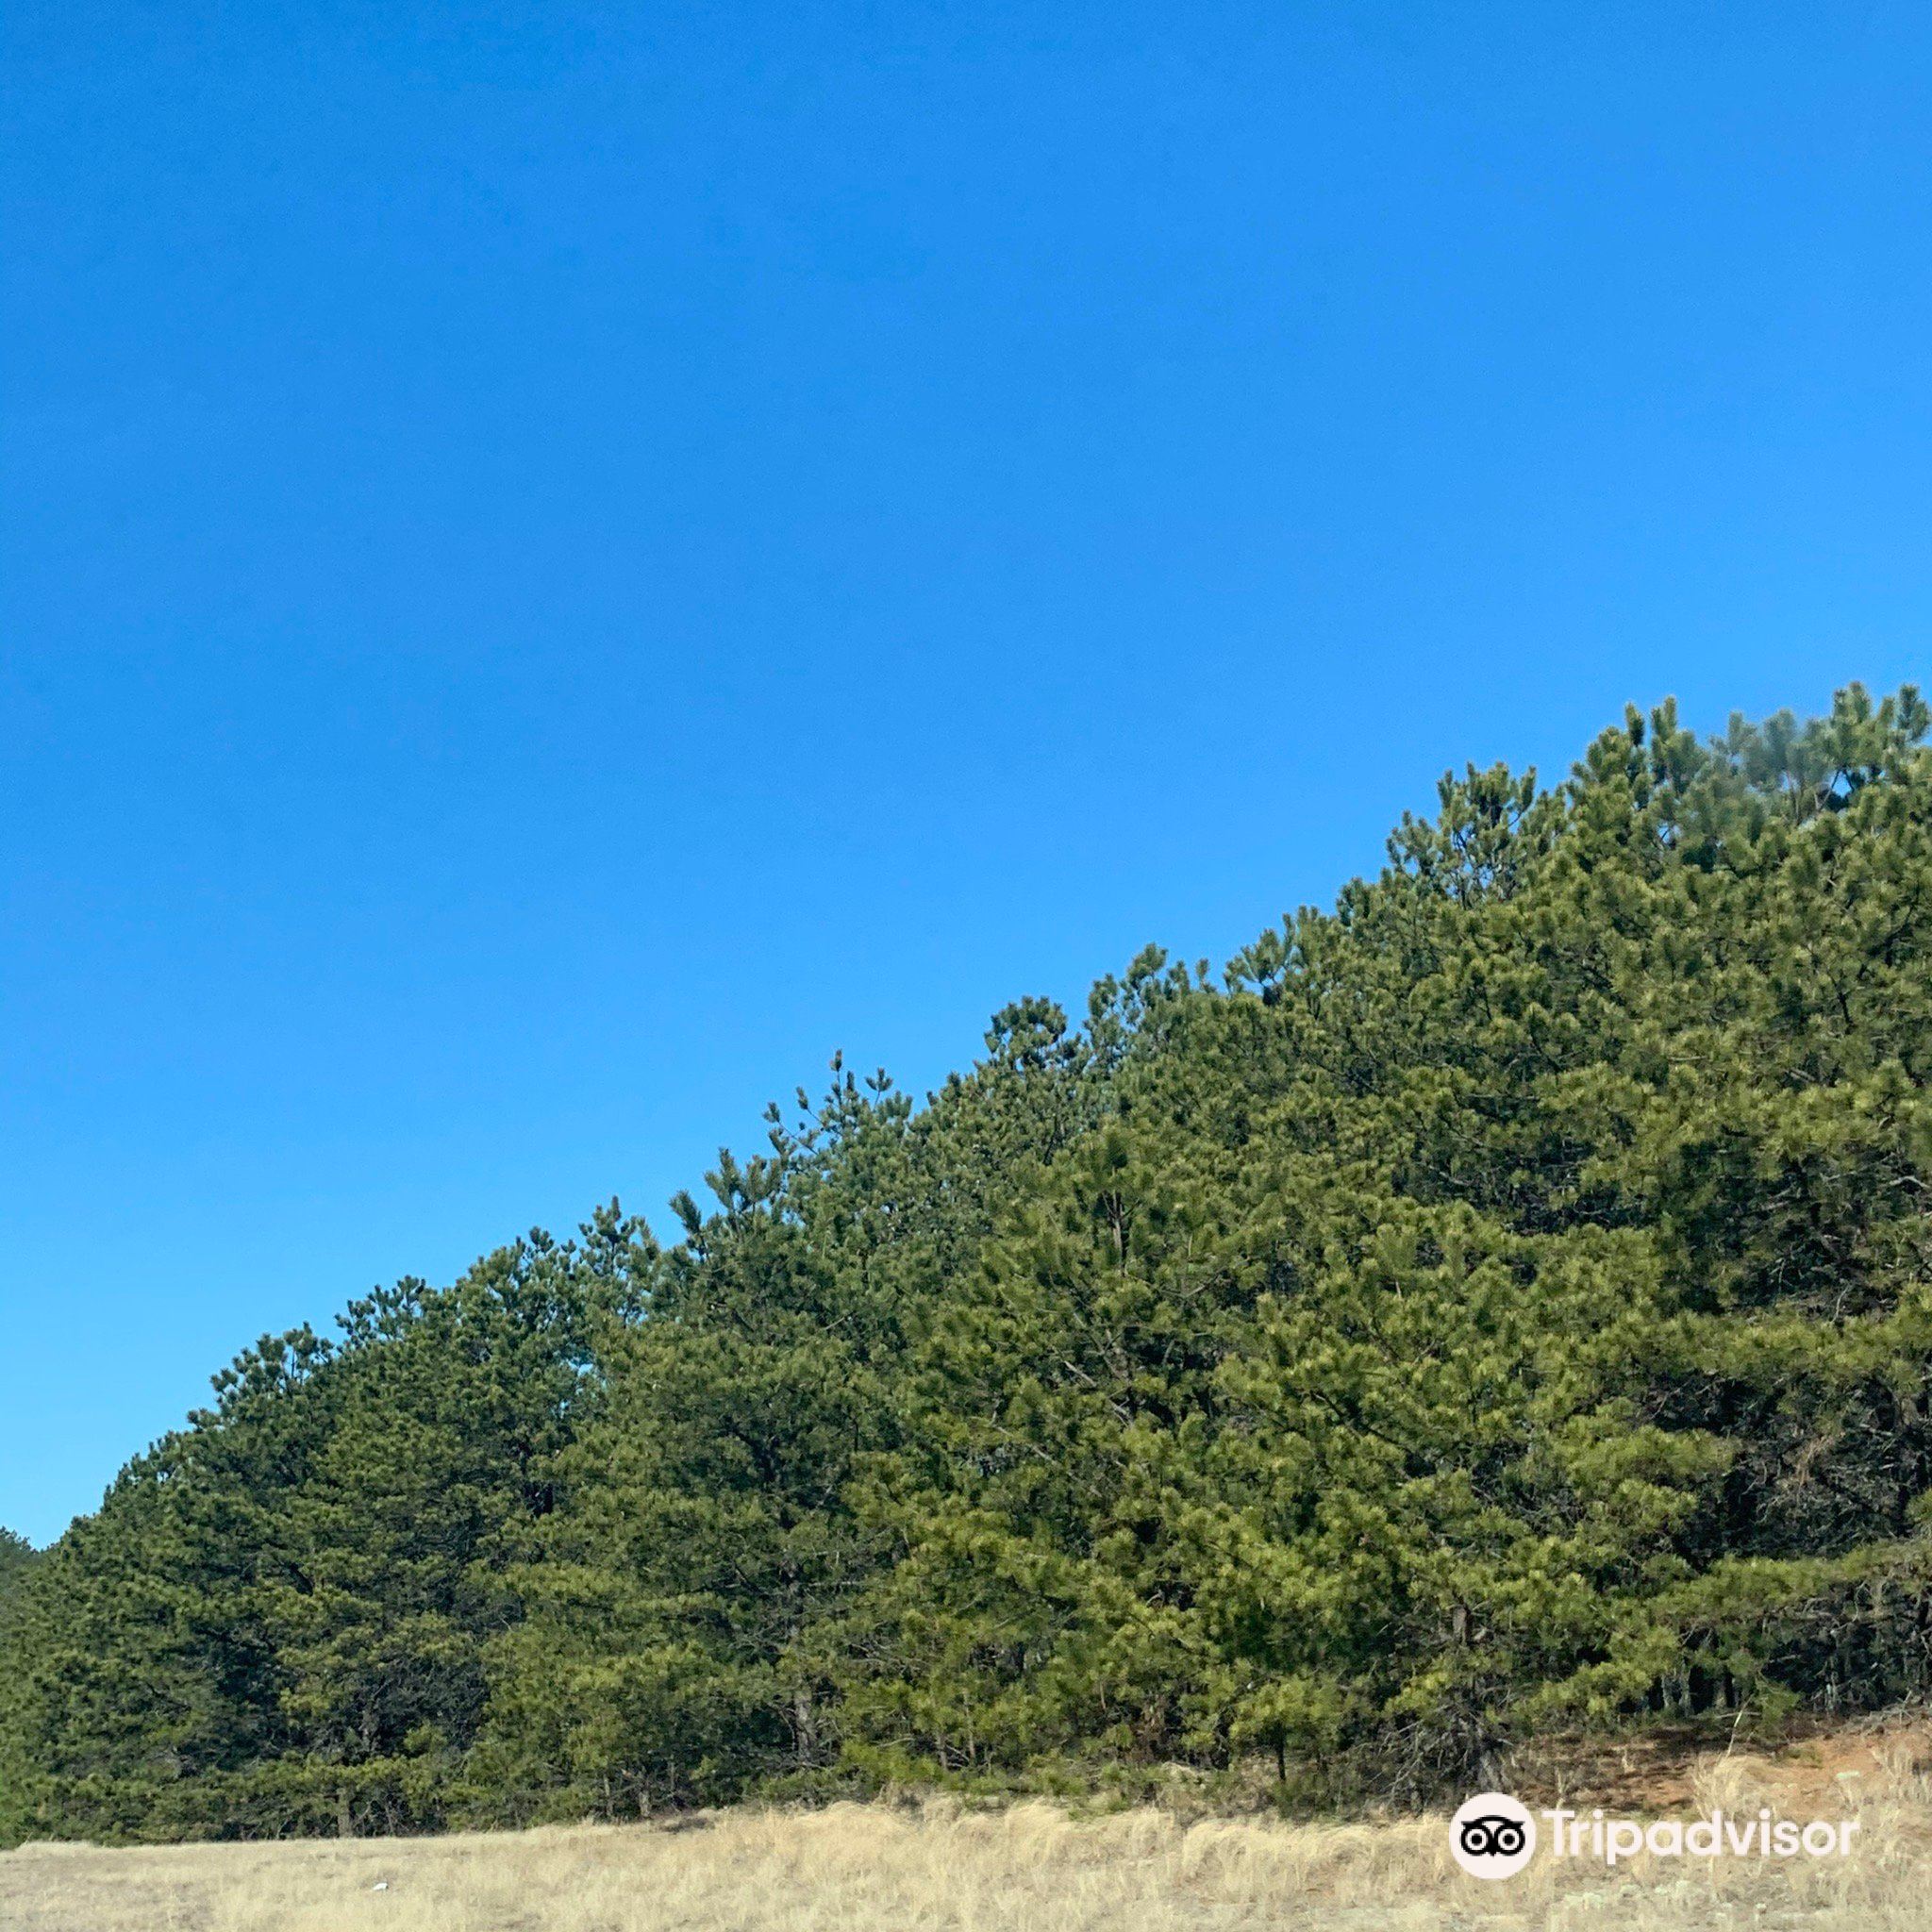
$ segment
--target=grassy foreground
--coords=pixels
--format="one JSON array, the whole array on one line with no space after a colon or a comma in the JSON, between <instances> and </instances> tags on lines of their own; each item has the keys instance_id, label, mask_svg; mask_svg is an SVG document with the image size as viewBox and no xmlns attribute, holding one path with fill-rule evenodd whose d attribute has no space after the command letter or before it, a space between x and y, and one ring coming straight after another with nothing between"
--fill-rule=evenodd
<instances>
[{"instance_id":1,"label":"grassy foreground","mask_svg":"<svg viewBox=\"0 0 1932 1932\"><path fill-rule=\"evenodd\" d=\"M1251 1819L1188 1822L1151 1808L1081 1821L1041 1803L975 1813L941 1801L919 1810L844 1805L815 1812L744 1809L653 1825L556 1827L515 1834L111 1850L38 1844L0 1857L0 1924L13 1932L1205 1932L1205 1928L1348 1927L1406 1932L1480 1926L1642 1932L1729 1927L1803 1927L1814 1932L1902 1932L1925 1925L1932 1894L1932 1798L1918 1753L1882 1747L1857 1771L1821 1771L1802 1794L1773 1767L1741 1757L1707 1759L1692 1772L1679 1810L1743 1812L1770 1801L1788 1815L1859 1817L1858 1850L1848 1859L1774 1867L1749 1860L1639 1859L1626 1869L1540 1857L1520 1878L1486 1886L1453 1866L1441 1817L1363 1824L1283 1824Z\"/></svg>"}]
</instances>

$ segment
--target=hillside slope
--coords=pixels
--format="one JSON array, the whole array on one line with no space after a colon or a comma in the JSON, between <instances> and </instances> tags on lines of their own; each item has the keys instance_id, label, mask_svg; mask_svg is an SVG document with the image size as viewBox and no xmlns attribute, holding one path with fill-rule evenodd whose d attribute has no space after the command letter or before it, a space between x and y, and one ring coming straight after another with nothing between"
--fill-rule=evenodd
<instances>
[{"instance_id":1,"label":"hillside slope","mask_svg":"<svg viewBox=\"0 0 1932 1932\"><path fill-rule=\"evenodd\" d=\"M1664 708L1607 731L1557 788L1495 769L1443 780L1439 816L1397 828L1384 873L1262 936L1215 982L1151 952L1097 989L1080 1027L1041 999L997 1015L981 1061L916 1108L881 1074L772 1112L766 1150L721 1162L666 1245L612 1204L568 1244L534 1235L441 1290L409 1280L352 1305L337 1337L269 1337L218 1378L215 1405L128 1465L99 1510L31 1565L0 1636L0 1840L396 1832L951 1783L969 1790L1133 1788L1172 1763L1227 1778L1258 1759L1286 1803L1424 1799L1480 1782L1548 1729L1855 1711L1924 1696L1932 1666L1929 1178L1932 1174L1932 760L1915 691L1874 704L1854 686L1808 725L1782 717L1700 743Z\"/></svg>"}]
</instances>

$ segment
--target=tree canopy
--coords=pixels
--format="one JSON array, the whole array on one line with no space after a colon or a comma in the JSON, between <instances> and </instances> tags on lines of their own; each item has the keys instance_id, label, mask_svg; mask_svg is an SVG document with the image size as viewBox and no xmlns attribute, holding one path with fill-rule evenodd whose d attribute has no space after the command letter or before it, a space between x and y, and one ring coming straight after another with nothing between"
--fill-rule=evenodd
<instances>
[{"instance_id":1,"label":"tree canopy","mask_svg":"<svg viewBox=\"0 0 1932 1932\"><path fill-rule=\"evenodd\" d=\"M1915 690L1875 703L1855 685L1807 724L1783 715L1700 741L1667 705L1605 731L1559 785L1497 768L1444 777L1434 817L1402 820L1381 873L1268 930L1217 975L1150 950L1093 989L1083 1022L1037 998L996 1014L979 1060L921 1103L835 1060L827 1092L771 1110L758 1154L725 1154L659 1238L612 1202L568 1242L532 1234L441 1289L409 1279L350 1305L335 1334L266 1337L216 1378L214 1404L128 1464L97 1510L40 1557L0 1535L0 1840L425 1830L920 1783L1058 1788L1254 1763L1301 1801L1426 1797L1493 1775L1509 1749L1547 1726L1857 1709L1924 1693L1932 1677L1932 720Z\"/></svg>"}]
</instances>

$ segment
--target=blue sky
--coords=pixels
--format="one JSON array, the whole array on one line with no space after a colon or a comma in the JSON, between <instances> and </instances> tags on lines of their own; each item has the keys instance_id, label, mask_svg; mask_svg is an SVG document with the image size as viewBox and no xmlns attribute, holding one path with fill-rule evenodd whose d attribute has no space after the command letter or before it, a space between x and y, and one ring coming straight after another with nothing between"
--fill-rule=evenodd
<instances>
[{"instance_id":1,"label":"blue sky","mask_svg":"<svg viewBox=\"0 0 1932 1932\"><path fill-rule=\"evenodd\" d=\"M1387 826L1465 758L1561 769L1624 703L1675 693L1698 725L1924 673L1932 591L1932 18L1914 7L1119 6L342 7L18 0L0 29L12 137L0 159L8 240L0 289L0 1522L47 1540L244 1344L406 1272L440 1278L533 1223L565 1229L612 1191L649 1214L839 1047L922 1090L973 1054L992 1008L1036 990L1069 1001L1148 940L1216 958L1378 859Z\"/></svg>"}]
</instances>

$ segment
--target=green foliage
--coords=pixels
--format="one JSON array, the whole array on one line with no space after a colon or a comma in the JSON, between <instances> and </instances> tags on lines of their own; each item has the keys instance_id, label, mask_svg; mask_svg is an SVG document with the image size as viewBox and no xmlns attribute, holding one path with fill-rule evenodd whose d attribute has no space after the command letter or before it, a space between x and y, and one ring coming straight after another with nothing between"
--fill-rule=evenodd
<instances>
[{"instance_id":1,"label":"green foliage","mask_svg":"<svg viewBox=\"0 0 1932 1932\"><path fill-rule=\"evenodd\" d=\"M30 1542L10 1530L0 1526L0 1603L6 1603L24 1581L35 1554Z\"/></svg>"},{"instance_id":2,"label":"green foliage","mask_svg":"<svg viewBox=\"0 0 1932 1932\"><path fill-rule=\"evenodd\" d=\"M558 1246L540 1237L491 1256L444 1291L409 1281L352 1305L335 1343L305 1331L264 1340L216 1378L217 1405L127 1466L102 1506L37 1561L8 1651L0 1735L26 1794L25 1830L110 1839L419 1828L445 1822L451 1786L483 1719L483 1644L517 1612L505 1576L524 1527L553 1506L546 1466L569 1433L568 1417L588 1373L590 1324L625 1307L648 1246L612 1209L599 1215L581 1244Z\"/></svg>"},{"instance_id":3,"label":"green foliage","mask_svg":"<svg viewBox=\"0 0 1932 1932\"><path fill-rule=\"evenodd\" d=\"M1259 1757L1296 1792L1421 1797L1486 1777L1538 1725L1870 1707L1932 1690L1932 764L1916 691L1874 704L1855 686L1809 724L1783 716L1700 743L1666 707L1604 733L1559 787L1495 768L1443 779L1436 816L1401 823L1382 873L1257 939L1217 984L1151 950L1096 989L1082 1026L1040 999L996 1015L981 1061L916 1107L880 1074L769 1113L766 1151L721 1159L668 1251L611 1206L571 1244L532 1236L442 1291L409 1281L352 1306L339 1339L267 1338L217 1380L217 1404L128 1466L102 1507L32 1562L0 1537L0 1839L388 1830L600 1814L920 1780L1053 1788Z\"/></svg>"},{"instance_id":4,"label":"green foliage","mask_svg":"<svg viewBox=\"0 0 1932 1932\"><path fill-rule=\"evenodd\" d=\"M13 1842L24 1837L30 1815L29 1789L33 1768L19 1753L18 1741L5 1719L8 1699L6 1681L0 1676L0 1845ZM13 1630L36 1554L29 1541L11 1531L0 1526L0 1662L15 1655Z\"/></svg>"}]
</instances>

